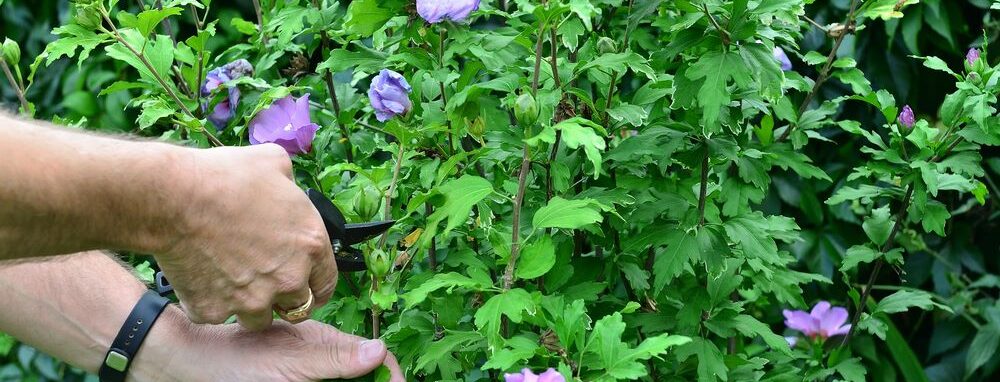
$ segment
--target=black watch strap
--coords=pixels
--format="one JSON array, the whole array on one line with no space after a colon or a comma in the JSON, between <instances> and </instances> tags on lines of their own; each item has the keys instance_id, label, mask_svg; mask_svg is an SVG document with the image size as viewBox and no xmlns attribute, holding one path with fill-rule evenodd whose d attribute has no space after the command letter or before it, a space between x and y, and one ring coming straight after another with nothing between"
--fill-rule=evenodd
<instances>
[{"instance_id":1,"label":"black watch strap","mask_svg":"<svg viewBox=\"0 0 1000 382\"><path fill-rule=\"evenodd\" d=\"M124 382L129 368L147 334L159 316L170 301L153 291L147 291L136 304L111 345L99 370L99 377L101 382Z\"/></svg>"}]
</instances>

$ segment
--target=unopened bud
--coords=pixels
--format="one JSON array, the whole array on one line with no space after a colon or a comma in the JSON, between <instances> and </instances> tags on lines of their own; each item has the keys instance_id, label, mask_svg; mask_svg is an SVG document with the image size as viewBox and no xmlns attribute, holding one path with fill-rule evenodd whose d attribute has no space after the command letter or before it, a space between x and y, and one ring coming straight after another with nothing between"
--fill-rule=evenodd
<instances>
[{"instance_id":1,"label":"unopened bud","mask_svg":"<svg viewBox=\"0 0 1000 382\"><path fill-rule=\"evenodd\" d=\"M387 253L379 248L370 253L369 269L377 279L382 279L387 274L392 263L389 259Z\"/></svg>"},{"instance_id":2,"label":"unopened bud","mask_svg":"<svg viewBox=\"0 0 1000 382\"><path fill-rule=\"evenodd\" d=\"M358 215L361 220L366 221L372 220L378 212L380 208L380 198L377 192L370 187L366 187L356 194L353 200L353 206L354 212Z\"/></svg>"},{"instance_id":3,"label":"unopened bud","mask_svg":"<svg viewBox=\"0 0 1000 382\"><path fill-rule=\"evenodd\" d=\"M967 76L967 80L971 83L975 85L979 85L982 83L982 79L980 75L976 72L970 72Z\"/></svg>"},{"instance_id":4,"label":"unopened bud","mask_svg":"<svg viewBox=\"0 0 1000 382\"><path fill-rule=\"evenodd\" d=\"M2 55L5 62L9 65L16 65L20 60L20 49L18 45L15 41L6 38L2 45Z\"/></svg>"},{"instance_id":5,"label":"unopened bud","mask_svg":"<svg viewBox=\"0 0 1000 382\"><path fill-rule=\"evenodd\" d=\"M612 39L608 37L601 37L597 43L597 48L600 53L604 54L613 53L617 53L617 46L616 42Z\"/></svg>"},{"instance_id":6,"label":"unopened bud","mask_svg":"<svg viewBox=\"0 0 1000 382\"><path fill-rule=\"evenodd\" d=\"M539 111L537 103L534 97L529 92L524 92L516 99L514 107L514 113L519 123L525 126L534 124L538 120Z\"/></svg>"},{"instance_id":7,"label":"unopened bud","mask_svg":"<svg viewBox=\"0 0 1000 382\"><path fill-rule=\"evenodd\" d=\"M485 123L483 117L479 116L470 123L468 125L468 130L471 135L477 138L481 138L485 132Z\"/></svg>"}]
</instances>

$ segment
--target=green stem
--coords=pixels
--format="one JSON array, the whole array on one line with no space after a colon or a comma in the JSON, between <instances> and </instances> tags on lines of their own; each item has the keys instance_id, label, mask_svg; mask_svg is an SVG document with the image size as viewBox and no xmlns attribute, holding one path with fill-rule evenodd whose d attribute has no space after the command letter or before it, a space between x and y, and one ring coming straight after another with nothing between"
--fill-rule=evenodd
<instances>
[{"instance_id":1,"label":"green stem","mask_svg":"<svg viewBox=\"0 0 1000 382\"><path fill-rule=\"evenodd\" d=\"M0 67L3 71L8 80L17 96L21 105L23 114L28 115L30 111L28 102L25 97L23 88L19 84L18 80L15 78L8 65L4 60L0 59Z\"/></svg>"}]
</instances>

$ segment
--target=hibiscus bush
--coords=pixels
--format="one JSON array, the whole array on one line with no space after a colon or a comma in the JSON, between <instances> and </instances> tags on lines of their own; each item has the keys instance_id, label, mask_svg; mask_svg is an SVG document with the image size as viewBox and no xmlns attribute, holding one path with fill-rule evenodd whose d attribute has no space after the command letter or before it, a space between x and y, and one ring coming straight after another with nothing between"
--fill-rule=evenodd
<instances>
[{"instance_id":1,"label":"hibiscus bush","mask_svg":"<svg viewBox=\"0 0 1000 382\"><path fill-rule=\"evenodd\" d=\"M368 271L342 274L337 294L313 317L358 335L385 339L413 381L507 381L992 380L1000 363L1000 314L996 227L998 190L992 179L1000 169L993 147L1000 145L1000 68L990 50L999 29L993 1L841 0L818 5L809 0L452 0L256 1L234 9L204 0L138 1L72 1L49 43L29 58L12 40L3 50L10 99L21 112L77 127L127 131L197 147L275 143L289 151L300 186L328 194L351 221L396 220L390 233L362 246ZM78 73L60 109L38 104L55 69Z\"/></svg>"}]
</instances>

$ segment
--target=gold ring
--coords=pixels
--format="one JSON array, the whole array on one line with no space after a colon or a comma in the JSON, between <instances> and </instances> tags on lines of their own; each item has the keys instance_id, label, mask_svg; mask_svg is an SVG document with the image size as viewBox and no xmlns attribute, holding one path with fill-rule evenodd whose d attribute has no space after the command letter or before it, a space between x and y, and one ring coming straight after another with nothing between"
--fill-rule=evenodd
<instances>
[{"instance_id":1,"label":"gold ring","mask_svg":"<svg viewBox=\"0 0 1000 382\"><path fill-rule=\"evenodd\" d=\"M310 313L314 300L314 296L310 288L308 301L304 304L294 309L285 310L280 308L276 309L277 312L280 317L287 322L296 323L304 321L310 318Z\"/></svg>"}]
</instances>

